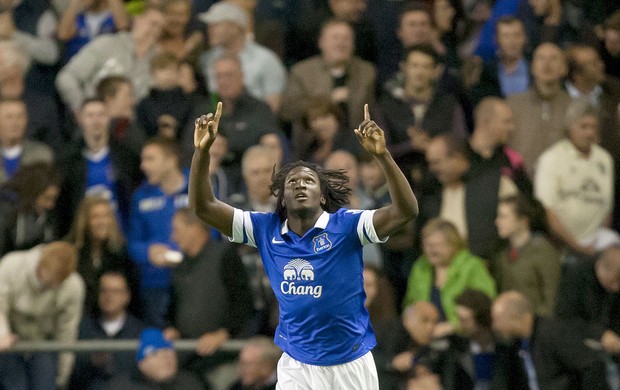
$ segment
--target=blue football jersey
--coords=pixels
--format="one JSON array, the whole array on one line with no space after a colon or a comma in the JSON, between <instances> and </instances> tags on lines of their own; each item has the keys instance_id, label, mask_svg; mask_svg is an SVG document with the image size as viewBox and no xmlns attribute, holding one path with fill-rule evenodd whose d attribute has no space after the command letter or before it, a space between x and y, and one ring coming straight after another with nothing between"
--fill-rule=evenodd
<instances>
[{"instance_id":1,"label":"blue football jersey","mask_svg":"<svg viewBox=\"0 0 620 390\"><path fill-rule=\"evenodd\" d=\"M377 344L364 303L362 246L369 243L384 242L377 235L372 222L374 210L363 211L341 209L333 214L324 212L317 221L314 227L301 237L288 229L287 221L281 222L275 213L250 212L234 209L232 241L256 247L259 251L273 290L278 300L280 311L279 323L275 336L275 343L296 360L309 364L321 366L343 364L361 357Z\"/></svg>"}]
</instances>

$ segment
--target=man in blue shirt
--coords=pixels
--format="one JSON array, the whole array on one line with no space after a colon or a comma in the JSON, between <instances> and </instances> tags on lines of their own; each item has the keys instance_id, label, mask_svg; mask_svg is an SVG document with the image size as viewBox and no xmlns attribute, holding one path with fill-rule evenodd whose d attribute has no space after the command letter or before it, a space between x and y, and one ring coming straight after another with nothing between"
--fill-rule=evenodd
<instances>
[{"instance_id":1,"label":"man in blue shirt","mask_svg":"<svg viewBox=\"0 0 620 390\"><path fill-rule=\"evenodd\" d=\"M271 190L277 200L276 213L243 212L216 199L208 179L209 165L209 149L216 136L222 109L219 102L216 113L197 118L195 132L195 151L191 167L189 192L190 206L202 220L216 228L236 242L242 242L258 248L269 280L280 305L280 322L276 331L275 342L285 351L278 365L278 388L319 389L378 389L376 368L370 350L377 344L364 304L362 246L372 242L383 242L392 233L403 227L418 214L417 201L406 179L385 147L384 133L372 120L365 105L365 119L355 131L362 148L376 158L388 180L389 190L393 203L377 210L347 210L340 208L347 204L350 191L346 184L349 178L341 171L330 171L302 161L286 165L273 176Z\"/></svg>"}]
</instances>

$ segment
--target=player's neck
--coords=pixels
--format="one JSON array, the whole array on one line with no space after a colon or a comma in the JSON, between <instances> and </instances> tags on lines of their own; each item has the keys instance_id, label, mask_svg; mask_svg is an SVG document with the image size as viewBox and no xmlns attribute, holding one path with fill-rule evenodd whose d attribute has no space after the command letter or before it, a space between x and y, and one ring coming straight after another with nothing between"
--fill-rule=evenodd
<instances>
[{"instance_id":1,"label":"player's neck","mask_svg":"<svg viewBox=\"0 0 620 390\"><path fill-rule=\"evenodd\" d=\"M288 222L288 228L299 236L302 236L308 231L314 227L317 221L324 211L320 208L314 210L307 209L294 211L295 212L289 212L287 216Z\"/></svg>"}]
</instances>

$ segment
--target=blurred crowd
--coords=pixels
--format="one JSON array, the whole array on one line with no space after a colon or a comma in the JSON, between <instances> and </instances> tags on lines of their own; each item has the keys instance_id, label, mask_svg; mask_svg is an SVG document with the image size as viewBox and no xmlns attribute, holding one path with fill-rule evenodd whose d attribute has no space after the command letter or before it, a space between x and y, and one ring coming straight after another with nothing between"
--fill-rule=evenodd
<instances>
[{"instance_id":1,"label":"blurred crowd","mask_svg":"<svg viewBox=\"0 0 620 390\"><path fill-rule=\"evenodd\" d=\"M280 352L271 340L278 321L278 305L256 250L231 243L188 210L188 172L193 153L194 119L224 103L219 134L211 149L210 179L218 198L244 210L274 211L277 205L269 187L274 169L299 158L348 174L352 209L375 209L391 202L380 166L361 150L353 131L363 119L363 105L368 102L372 116L385 133L389 151L409 180L421 206L418 219L384 243L364 247L366 304L379 343L373 352L382 389L620 389L620 207L618 201L620 151L620 2L597 0L0 0L0 353L0 389L275 389L275 369ZM140 339L138 352L56 353L13 353L10 348L18 341L71 340ZM173 350L177 339L197 339L197 349L190 353ZM239 354L220 350L229 339L249 339Z\"/></svg>"}]
</instances>

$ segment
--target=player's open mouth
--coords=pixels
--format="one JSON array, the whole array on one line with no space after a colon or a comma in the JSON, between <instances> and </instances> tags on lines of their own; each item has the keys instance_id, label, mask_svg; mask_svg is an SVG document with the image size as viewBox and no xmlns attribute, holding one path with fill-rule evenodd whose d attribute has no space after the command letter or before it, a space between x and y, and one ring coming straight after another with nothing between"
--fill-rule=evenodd
<instances>
[{"instance_id":1,"label":"player's open mouth","mask_svg":"<svg viewBox=\"0 0 620 390\"><path fill-rule=\"evenodd\" d=\"M297 200L304 200L308 198L306 194L304 193L300 193L295 196L296 201Z\"/></svg>"}]
</instances>

